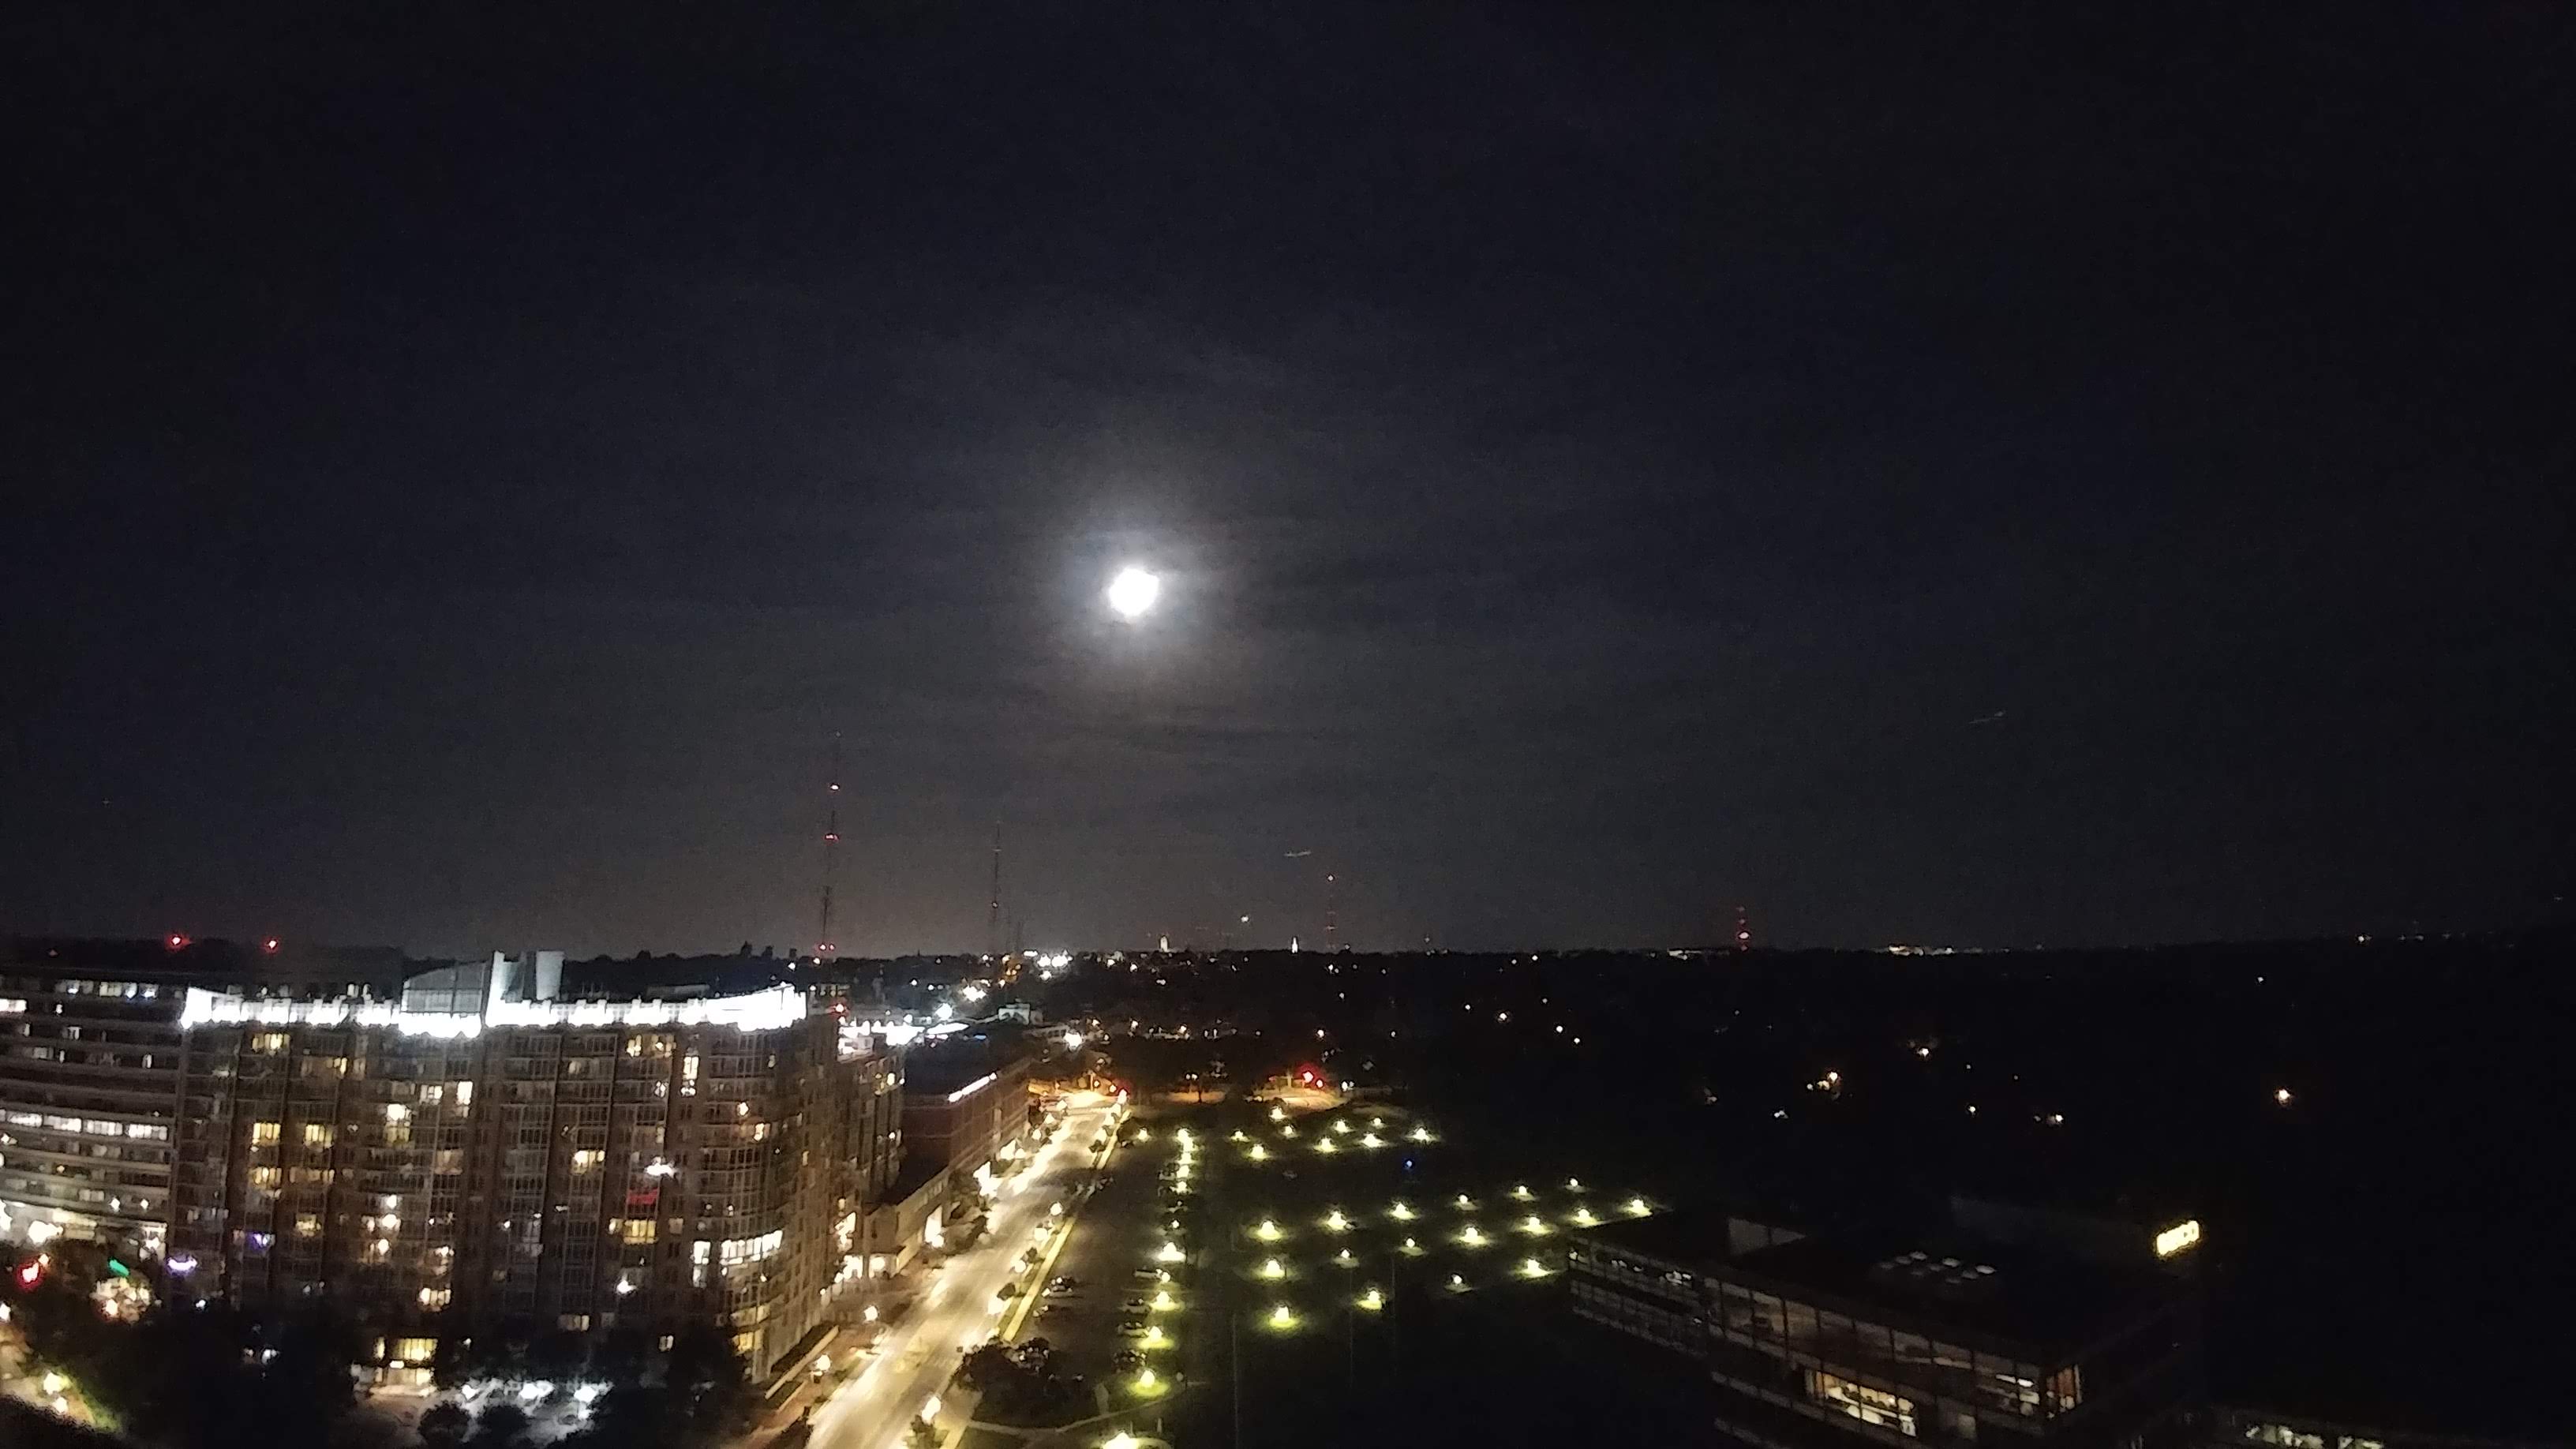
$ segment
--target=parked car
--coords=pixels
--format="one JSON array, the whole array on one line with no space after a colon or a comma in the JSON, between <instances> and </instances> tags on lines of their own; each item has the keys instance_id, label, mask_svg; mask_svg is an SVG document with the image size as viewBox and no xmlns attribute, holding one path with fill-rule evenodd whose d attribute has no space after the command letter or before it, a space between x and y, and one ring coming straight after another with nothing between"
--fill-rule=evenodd
<instances>
[{"instance_id":1,"label":"parked car","mask_svg":"<svg viewBox=\"0 0 2576 1449\"><path fill-rule=\"evenodd\" d=\"M1141 1351L1130 1349L1122 1349L1112 1356L1112 1368L1127 1369L1138 1367L1144 1363L1146 1357Z\"/></svg>"},{"instance_id":2,"label":"parked car","mask_svg":"<svg viewBox=\"0 0 2576 1449\"><path fill-rule=\"evenodd\" d=\"M1148 1331L1146 1323L1140 1319L1126 1319L1119 1323L1116 1330L1119 1336L1139 1338L1145 1336Z\"/></svg>"},{"instance_id":3,"label":"parked car","mask_svg":"<svg viewBox=\"0 0 2576 1449\"><path fill-rule=\"evenodd\" d=\"M1121 1308L1125 1311L1131 1313L1142 1313L1148 1311L1150 1304L1148 1300L1138 1297L1132 1297L1122 1301Z\"/></svg>"}]
</instances>

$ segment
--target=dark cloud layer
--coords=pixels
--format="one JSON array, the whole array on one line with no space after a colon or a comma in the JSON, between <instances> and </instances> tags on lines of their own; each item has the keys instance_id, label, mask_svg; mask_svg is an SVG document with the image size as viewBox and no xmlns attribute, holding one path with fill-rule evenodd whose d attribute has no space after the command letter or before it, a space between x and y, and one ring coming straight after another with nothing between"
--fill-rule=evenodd
<instances>
[{"instance_id":1,"label":"dark cloud layer","mask_svg":"<svg viewBox=\"0 0 2576 1449\"><path fill-rule=\"evenodd\" d=\"M2572 26L2545 5L2292 15L2233 6L2008 7L1478 8L1300 5L833 9L759 19L653 6L498 25L326 8L172 17L84 8L11 20L25 263L15 396L0 912L27 930L270 932L437 947L691 948L810 937L824 741L840 732L849 762L844 944L869 951L981 945L986 841L1005 821L1013 903L1036 943L1313 933L1328 860L1359 943L1563 944L1704 938L1745 902L1780 940L2094 941L2514 924L2565 912L2569 851L2570 171ZM1169 609L1137 633L1100 618L1098 585L1131 556L1167 570Z\"/></svg>"}]
</instances>

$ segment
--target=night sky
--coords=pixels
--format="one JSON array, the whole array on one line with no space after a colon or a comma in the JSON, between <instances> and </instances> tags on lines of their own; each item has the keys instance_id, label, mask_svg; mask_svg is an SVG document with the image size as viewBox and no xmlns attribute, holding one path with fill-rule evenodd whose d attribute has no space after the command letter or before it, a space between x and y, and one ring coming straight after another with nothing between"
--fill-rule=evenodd
<instances>
[{"instance_id":1,"label":"night sky","mask_svg":"<svg viewBox=\"0 0 2576 1449\"><path fill-rule=\"evenodd\" d=\"M725 7L604 7L503 28L361 7L22 7L6 24L12 246L0 730L0 930L266 935L450 951L811 945L829 739L844 736L842 950L980 949L992 823L1031 947L1199 942L1315 940L1330 867L1348 940L1365 947L1683 943L1730 931L1738 903L1778 943L2096 943L2514 926L2565 918L2575 851L2569 495L2576 482L2576 21L2564 6L1894 5L1466 7L1184 3L900 6L788 21ZM1099 590L1127 560L1165 572L1163 607L1135 628L1108 617Z\"/></svg>"}]
</instances>

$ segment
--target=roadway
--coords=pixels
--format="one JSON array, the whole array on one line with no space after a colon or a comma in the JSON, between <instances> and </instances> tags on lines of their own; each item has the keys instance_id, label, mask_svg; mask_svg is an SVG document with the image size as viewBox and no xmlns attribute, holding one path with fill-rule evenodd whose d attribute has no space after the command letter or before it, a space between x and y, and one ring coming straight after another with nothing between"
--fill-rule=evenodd
<instances>
[{"instance_id":1,"label":"roadway","mask_svg":"<svg viewBox=\"0 0 2576 1449\"><path fill-rule=\"evenodd\" d=\"M1106 1099L1068 1109L1059 1132L1022 1174L1005 1184L981 1241L932 1274L910 1310L884 1331L866 1368L812 1411L811 1449L896 1449L924 1404L945 1390L965 1351L992 1338L1004 1315L994 1307L994 1295L1018 1274L1017 1262L1056 1202L1064 1202L1066 1227L1079 1209L1075 1191L1094 1170L1089 1145L1113 1121L1114 1104Z\"/></svg>"}]
</instances>

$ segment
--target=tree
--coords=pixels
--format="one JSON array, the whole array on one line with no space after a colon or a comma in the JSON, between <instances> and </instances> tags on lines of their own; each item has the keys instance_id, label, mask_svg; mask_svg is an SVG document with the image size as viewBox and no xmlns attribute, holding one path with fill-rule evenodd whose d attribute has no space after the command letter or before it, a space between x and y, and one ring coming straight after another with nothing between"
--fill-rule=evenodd
<instances>
[{"instance_id":1,"label":"tree","mask_svg":"<svg viewBox=\"0 0 2576 1449\"><path fill-rule=\"evenodd\" d=\"M578 1436L583 1446L596 1445L600 1449L672 1449L679 1444L684 1426L673 1407L673 1396L666 1387L637 1384L613 1387L594 1402L588 1425Z\"/></svg>"},{"instance_id":2,"label":"tree","mask_svg":"<svg viewBox=\"0 0 2576 1449\"><path fill-rule=\"evenodd\" d=\"M452 1401L438 1403L423 1413L418 1424L419 1435L427 1449L456 1449L465 1442L473 1426L472 1417L462 1405Z\"/></svg>"},{"instance_id":3,"label":"tree","mask_svg":"<svg viewBox=\"0 0 2576 1449\"><path fill-rule=\"evenodd\" d=\"M707 1440L725 1439L748 1427L756 1404L744 1359L720 1329L701 1322L679 1332L665 1362L665 1383L690 1433Z\"/></svg>"},{"instance_id":4,"label":"tree","mask_svg":"<svg viewBox=\"0 0 2576 1449\"><path fill-rule=\"evenodd\" d=\"M516 1404L505 1400L486 1405L476 1417L474 1432L470 1442L471 1449L520 1449L528 1443L530 1416Z\"/></svg>"},{"instance_id":5,"label":"tree","mask_svg":"<svg viewBox=\"0 0 2576 1449\"><path fill-rule=\"evenodd\" d=\"M967 1352L954 1376L962 1386L979 1393L986 1392L1016 1376L1019 1367L1007 1347L999 1343L988 1343Z\"/></svg>"},{"instance_id":6,"label":"tree","mask_svg":"<svg viewBox=\"0 0 2576 1449\"><path fill-rule=\"evenodd\" d=\"M539 1334L530 1345L527 1355L527 1371L531 1377L563 1384L579 1377L587 1360L587 1348L582 1335L569 1330L558 1329Z\"/></svg>"},{"instance_id":7,"label":"tree","mask_svg":"<svg viewBox=\"0 0 2576 1449\"><path fill-rule=\"evenodd\" d=\"M640 1385L650 1364L651 1341L641 1328L620 1325L606 1333L590 1352L590 1371L592 1376L605 1381L613 1388Z\"/></svg>"}]
</instances>

